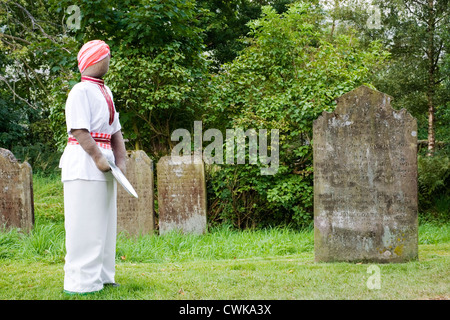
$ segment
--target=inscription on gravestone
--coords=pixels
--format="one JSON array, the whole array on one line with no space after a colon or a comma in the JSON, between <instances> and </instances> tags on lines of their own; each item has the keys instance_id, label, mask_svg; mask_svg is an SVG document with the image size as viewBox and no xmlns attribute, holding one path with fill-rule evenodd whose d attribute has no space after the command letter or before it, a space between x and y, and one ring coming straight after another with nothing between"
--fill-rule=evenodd
<instances>
[{"instance_id":1,"label":"inscription on gravestone","mask_svg":"<svg viewBox=\"0 0 450 320\"><path fill-rule=\"evenodd\" d=\"M153 162L143 150L128 152L126 166L126 177L136 191L139 197L135 198L129 194L125 189L118 185L117 196L117 229L119 233L123 231L133 236L151 233L153 232L155 224L154 212L153 171Z\"/></svg>"},{"instance_id":2,"label":"inscription on gravestone","mask_svg":"<svg viewBox=\"0 0 450 320\"><path fill-rule=\"evenodd\" d=\"M192 157L190 163L183 163L185 157L179 156L167 156L162 158L158 161L157 168L158 207L159 211L159 230L161 235L172 230L178 230L186 233L189 232L200 234L206 232L206 191L204 167L203 161Z\"/></svg>"},{"instance_id":3,"label":"inscription on gravestone","mask_svg":"<svg viewBox=\"0 0 450 320\"><path fill-rule=\"evenodd\" d=\"M418 208L417 187L417 121L405 110L396 111L390 107L391 97L385 94L362 85L337 99L337 107L333 113L324 112L314 123L314 215L315 237L315 260L319 262L338 261L395 262L407 261L418 257L418 223L417 212Z\"/></svg>"},{"instance_id":4,"label":"inscription on gravestone","mask_svg":"<svg viewBox=\"0 0 450 320\"><path fill-rule=\"evenodd\" d=\"M19 163L12 153L6 149L0 148L0 227L12 228L19 228L24 231L29 231L33 228L34 220L33 188L32 181L32 168L27 162Z\"/></svg>"}]
</instances>

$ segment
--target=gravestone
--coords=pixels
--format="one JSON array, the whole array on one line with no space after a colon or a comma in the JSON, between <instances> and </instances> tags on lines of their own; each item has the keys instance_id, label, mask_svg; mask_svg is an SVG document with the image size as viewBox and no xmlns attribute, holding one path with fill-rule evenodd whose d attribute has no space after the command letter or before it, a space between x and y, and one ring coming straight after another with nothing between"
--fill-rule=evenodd
<instances>
[{"instance_id":1,"label":"gravestone","mask_svg":"<svg viewBox=\"0 0 450 320\"><path fill-rule=\"evenodd\" d=\"M27 162L19 163L12 153L6 149L0 148L0 229L4 226L7 228L18 228L27 232L31 230L34 224L34 210L33 195L32 172L32 168Z\"/></svg>"},{"instance_id":2,"label":"gravestone","mask_svg":"<svg viewBox=\"0 0 450 320\"><path fill-rule=\"evenodd\" d=\"M206 190L204 166L203 161L193 157L186 163L184 156L165 156L158 161L157 170L158 203L159 217L159 233L163 234L173 230L177 230L186 233L191 233L202 234L206 232Z\"/></svg>"},{"instance_id":3,"label":"gravestone","mask_svg":"<svg viewBox=\"0 0 450 320\"><path fill-rule=\"evenodd\" d=\"M143 150L133 151L127 153L126 168L126 176L138 195L138 198L131 196L122 186L118 185L117 196L117 232L125 232L129 235L136 236L153 232L155 228L154 205L153 178L153 162Z\"/></svg>"},{"instance_id":4,"label":"gravestone","mask_svg":"<svg viewBox=\"0 0 450 320\"><path fill-rule=\"evenodd\" d=\"M362 86L337 98L337 107L333 113L324 112L314 123L314 217L315 261L320 262L344 261L381 262L403 262L418 258L418 229L417 162L417 121L404 109L397 111L390 107L391 96Z\"/></svg>"}]
</instances>

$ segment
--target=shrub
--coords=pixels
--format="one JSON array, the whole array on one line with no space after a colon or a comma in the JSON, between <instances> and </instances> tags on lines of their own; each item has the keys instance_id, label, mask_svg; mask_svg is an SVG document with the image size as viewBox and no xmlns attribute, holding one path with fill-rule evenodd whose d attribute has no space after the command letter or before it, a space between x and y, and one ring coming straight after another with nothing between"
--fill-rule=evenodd
<instances>
[{"instance_id":1,"label":"shrub","mask_svg":"<svg viewBox=\"0 0 450 320\"><path fill-rule=\"evenodd\" d=\"M247 40L248 45L235 60L222 66L223 70L218 74L211 77L203 122L210 128L229 129L235 128L279 130L279 170L274 176L263 176L257 165L222 165L218 171L211 172L209 183L211 221L225 221L238 227L246 227L269 224L288 224L299 226L311 223L313 202L312 122L324 111L332 111L335 105L334 99L368 81L387 56L378 42L374 42L364 49L351 32L330 38L327 30L323 12L313 4L300 2L290 6L284 14L278 14L270 7L264 7L262 17L249 23L251 31Z\"/></svg>"},{"instance_id":2,"label":"shrub","mask_svg":"<svg viewBox=\"0 0 450 320\"><path fill-rule=\"evenodd\" d=\"M450 219L450 158L443 154L437 154L432 157L420 155L418 157L418 189L419 211L425 216L422 218L427 218Z\"/></svg>"}]
</instances>

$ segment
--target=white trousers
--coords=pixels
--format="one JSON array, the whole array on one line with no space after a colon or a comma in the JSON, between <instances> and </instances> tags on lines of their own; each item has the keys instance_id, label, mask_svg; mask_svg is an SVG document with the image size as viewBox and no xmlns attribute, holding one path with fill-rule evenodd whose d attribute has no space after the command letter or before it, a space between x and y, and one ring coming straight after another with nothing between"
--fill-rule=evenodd
<instances>
[{"instance_id":1,"label":"white trousers","mask_svg":"<svg viewBox=\"0 0 450 320\"><path fill-rule=\"evenodd\" d=\"M114 283L117 217L117 185L115 180L105 181L72 180L64 183L64 200L66 243L64 290L81 293L101 290L104 283Z\"/></svg>"}]
</instances>

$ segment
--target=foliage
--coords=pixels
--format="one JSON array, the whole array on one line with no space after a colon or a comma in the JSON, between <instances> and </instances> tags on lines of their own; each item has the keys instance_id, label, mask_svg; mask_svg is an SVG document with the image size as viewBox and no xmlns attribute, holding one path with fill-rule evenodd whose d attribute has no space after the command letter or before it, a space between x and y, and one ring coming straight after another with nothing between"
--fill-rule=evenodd
<instances>
[{"instance_id":1,"label":"foliage","mask_svg":"<svg viewBox=\"0 0 450 320\"><path fill-rule=\"evenodd\" d=\"M128 1L82 1L78 4L82 15L80 29L69 32L77 41L79 47L85 42L94 39L102 39L110 45L112 54L110 69L105 80L112 90L116 107L121 116L121 122L125 138L129 140L128 149L142 149L156 157L169 153L171 144L169 132L181 125L186 125L186 121L193 119L199 106L196 93L207 70L207 61L203 55L202 33L198 18L204 14L194 1L184 0L160 1L130 0ZM59 84L55 86L55 91L63 92L53 105L52 114L52 121L60 141L64 141L63 120L64 98L77 79L78 75L70 74L58 80ZM52 1L52 10L61 15L65 13L63 9L71 5L72 1ZM71 67L76 70L76 62Z\"/></svg>"},{"instance_id":2,"label":"foliage","mask_svg":"<svg viewBox=\"0 0 450 320\"><path fill-rule=\"evenodd\" d=\"M208 169L209 217L212 224L223 223L240 227L275 225L307 225L311 222L313 173L312 162L312 122L324 111L333 111L335 98L362 84L372 85L393 96L395 107L406 107L419 121L418 139L426 139L428 130L428 105L432 99L434 105L436 141L436 159L419 158L419 207L436 215L447 212L450 205L448 171L445 167L450 153L450 58L448 54L450 43L448 0L423 2L398 0L373 1L382 11L380 29L368 29L366 23L370 14L364 2L357 0L332 0L296 2L289 0L212 0L82 0L75 2L81 9L80 29L69 30L67 8L75 3L71 0L1 0L0 5L0 146L12 150L16 157L31 162L34 171L54 172L67 138L64 107L68 92L79 80L76 56L82 44L91 39L103 39L110 45L112 52L111 68L105 79L113 91L128 149L143 149L155 160L171 151L170 133L177 128L192 130L194 120L202 120L206 127L222 130L234 128L280 129L280 165L276 175L261 175L259 165L224 165ZM427 27L432 18L436 19L434 34ZM331 3L331 10L323 10L319 2ZM431 60L434 64L432 80L429 75ZM426 9L431 2L435 10ZM389 61L385 49L391 53Z\"/></svg>"},{"instance_id":3,"label":"foliage","mask_svg":"<svg viewBox=\"0 0 450 320\"><path fill-rule=\"evenodd\" d=\"M450 100L450 74L448 70L448 53L450 49L449 27L450 17L450 6L448 0L415 1L405 0L374 0L370 4L354 0L338 0L331 13L339 22L340 29L350 26L357 29L361 41L366 42L376 39L382 42L384 47L391 53L391 59L380 71L372 83L381 91L394 97L393 106L397 108L406 108L418 121L418 138L423 140L430 139L430 125L435 132L435 141L444 141L448 139L448 134L444 132L448 125L449 118L441 118L442 114L438 110L447 108ZM380 19L378 28L367 28L367 23L374 5L380 10ZM429 112L435 116L435 120L429 123ZM435 109L430 112L430 106Z\"/></svg>"},{"instance_id":4,"label":"foliage","mask_svg":"<svg viewBox=\"0 0 450 320\"><path fill-rule=\"evenodd\" d=\"M437 154L433 157L419 155L418 160L418 181L419 211L423 213L424 216L432 216L430 218L448 220L450 216L450 158L443 154Z\"/></svg>"},{"instance_id":5,"label":"foliage","mask_svg":"<svg viewBox=\"0 0 450 320\"><path fill-rule=\"evenodd\" d=\"M130 55L120 52L116 54L111 65L111 71L107 77L111 88L115 93L115 104L121 114L121 121L127 136L135 145L135 149L142 149L158 157L169 153L172 143L170 139L171 132L176 128L192 126L192 119L198 113L199 105L199 96L196 92L202 82L200 78L201 71L185 64L186 57L179 50L180 43L166 44L155 57L144 54Z\"/></svg>"},{"instance_id":6,"label":"foliage","mask_svg":"<svg viewBox=\"0 0 450 320\"><path fill-rule=\"evenodd\" d=\"M197 0L199 6L205 8L208 12L203 18L202 25L205 26L204 36L205 50L212 55L213 63L211 66L213 70L217 71L223 63L231 62L246 45L240 39L251 30L247 24L251 20L259 18L261 14L261 7L265 5L270 5L279 13L285 12L288 4L294 2L294 0L274 0L276 1L260 0L255 1L249 0L231 0L227 1L219 0Z\"/></svg>"},{"instance_id":7,"label":"foliage","mask_svg":"<svg viewBox=\"0 0 450 320\"><path fill-rule=\"evenodd\" d=\"M41 169L38 157L44 153L44 158L52 156L56 151L49 119L50 110L53 105L54 97L52 93L55 80L60 74L67 72L67 63L76 58L71 55L73 40L61 33L62 26L58 24L59 20L51 10L47 10L46 4L42 1L35 1L23 0L19 1L5 0L0 3L0 105L1 109L0 140L0 145L13 151L19 159L29 161L35 169Z\"/></svg>"},{"instance_id":8,"label":"foliage","mask_svg":"<svg viewBox=\"0 0 450 320\"><path fill-rule=\"evenodd\" d=\"M4 148L11 149L13 145L17 143L25 136L26 132L24 125L26 123L26 119L24 119L24 113L22 109L10 101L7 100L0 96L0 119L2 119L0 126L0 145ZM4 96L7 96L5 91L1 92Z\"/></svg>"},{"instance_id":9,"label":"foliage","mask_svg":"<svg viewBox=\"0 0 450 320\"><path fill-rule=\"evenodd\" d=\"M224 129L230 128L280 129L280 166L277 174L272 176L262 176L258 167L225 165L212 173L210 185L214 198L220 198L219 204L213 203L216 217L227 220L240 227L269 223L275 221L296 225L311 223L312 207L312 122L324 111L332 111L335 98L370 80L371 76L387 56L378 42L373 42L363 49L352 32L330 39L326 31L324 14L317 5L301 2L290 6L285 13L279 14L271 7L263 7L262 17L249 23L251 31L247 39L248 45L233 62L223 65L223 71L211 77L204 121L211 127Z\"/></svg>"}]
</instances>

